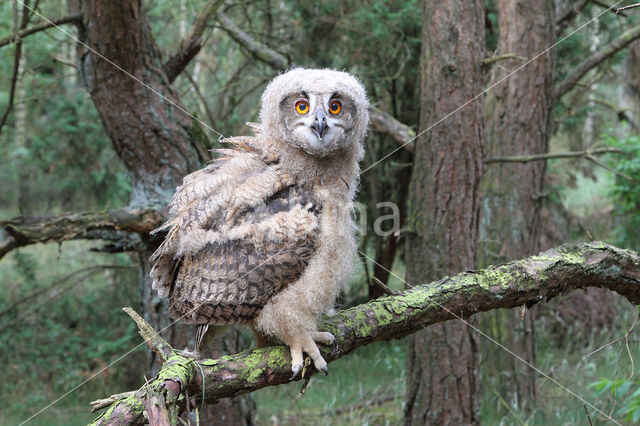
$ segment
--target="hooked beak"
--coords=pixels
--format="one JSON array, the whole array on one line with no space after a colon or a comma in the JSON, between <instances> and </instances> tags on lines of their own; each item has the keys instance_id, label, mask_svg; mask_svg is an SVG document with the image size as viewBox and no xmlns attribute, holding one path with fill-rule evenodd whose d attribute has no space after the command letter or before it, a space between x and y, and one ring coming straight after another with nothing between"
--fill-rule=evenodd
<instances>
[{"instance_id":1,"label":"hooked beak","mask_svg":"<svg viewBox=\"0 0 640 426\"><path fill-rule=\"evenodd\" d=\"M318 109L315 115L313 124L310 127L313 131L321 140L328 128L326 117L322 110Z\"/></svg>"}]
</instances>

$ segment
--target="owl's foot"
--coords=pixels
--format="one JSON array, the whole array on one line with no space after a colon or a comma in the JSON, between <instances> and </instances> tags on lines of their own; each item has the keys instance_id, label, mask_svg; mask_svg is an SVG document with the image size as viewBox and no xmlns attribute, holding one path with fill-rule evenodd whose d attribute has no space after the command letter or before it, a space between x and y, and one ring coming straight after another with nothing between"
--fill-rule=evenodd
<instances>
[{"instance_id":1,"label":"owl's foot","mask_svg":"<svg viewBox=\"0 0 640 426\"><path fill-rule=\"evenodd\" d=\"M328 374L327 362L323 359L316 343L327 344L327 345L335 343L335 338L331 333L325 332L313 332L303 336L289 345L292 359L292 368L293 374L290 379L291 381L297 378L303 370L303 353L307 353L311 358L316 369L326 375Z\"/></svg>"},{"instance_id":2,"label":"owl's foot","mask_svg":"<svg viewBox=\"0 0 640 426\"><path fill-rule=\"evenodd\" d=\"M195 350L192 351L185 348L181 351L178 351L178 354L185 357L190 358L196 359L197 360L201 359L202 355L199 351Z\"/></svg>"}]
</instances>

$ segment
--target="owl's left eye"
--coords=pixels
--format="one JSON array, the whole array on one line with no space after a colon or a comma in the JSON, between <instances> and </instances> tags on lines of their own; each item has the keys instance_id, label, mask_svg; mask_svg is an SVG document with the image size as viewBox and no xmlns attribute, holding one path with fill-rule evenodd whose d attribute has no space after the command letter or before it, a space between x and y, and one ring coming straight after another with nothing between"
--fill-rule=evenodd
<instances>
[{"instance_id":1,"label":"owl's left eye","mask_svg":"<svg viewBox=\"0 0 640 426\"><path fill-rule=\"evenodd\" d=\"M329 104L329 111L334 115L336 115L340 113L342 108L341 102L336 100L332 100Z\"/></svg>"},{"instance_id":2,"label":"owl's left eye","mask_svg":"<svg viewBox=\"0 0 640 426\"><path fill-rule=\"evenodd\" d=\"M309 105L307 101L305 100L300 100L296 102L295 107L296 112L303 115L306 114L309 110Z\"/></svg>"}]
</instances>

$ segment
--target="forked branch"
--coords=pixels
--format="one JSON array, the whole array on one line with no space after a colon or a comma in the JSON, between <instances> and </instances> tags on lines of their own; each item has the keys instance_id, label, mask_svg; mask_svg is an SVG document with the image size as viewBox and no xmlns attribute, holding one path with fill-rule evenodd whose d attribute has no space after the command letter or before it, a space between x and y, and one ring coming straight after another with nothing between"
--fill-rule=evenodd
<instances>
[{"instance_id":1,"label":"forked branch","mask_svg":"<svg viewBox=\"0 0 640 426\"><path fill-rule=\"evenodd\" d=\"M640 254L596 242L582 245L565 245L528 258L476 271L469 271L428 284L417 286L399 294L382 298L345 310L326 318L320 328L335 335L336 341L333 347L323 348L323 356L329 362L341 357L359 347L376 341L400 338L433 324L453 319L465 318L477 312L535 304L576 289L594 286L608 289L622 295L635 305L640 304ZM203 375L205 402L212 403L220 399L254 391L265 387L287 383L291 375L289 352L284 346L272 346L247 351L234 355L199 361L177 355L169 356L158 376L133 394L125 394L94 422L99 425L113 424L139 424L144 422L145 403L154 392L168 392L173 399L177 388L180 395L185 391L199 403L203 396ZM184 409L185 400L181 398L168 403L168 413L174 408ZM167 391L167 380L176 386Z\"/></svg>"}]
</instances>

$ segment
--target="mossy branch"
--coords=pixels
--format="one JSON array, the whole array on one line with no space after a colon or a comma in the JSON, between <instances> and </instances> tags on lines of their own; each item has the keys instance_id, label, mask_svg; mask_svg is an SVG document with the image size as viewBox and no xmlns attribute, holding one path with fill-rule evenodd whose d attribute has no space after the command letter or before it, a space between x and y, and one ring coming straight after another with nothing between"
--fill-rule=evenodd
<instances>
[{"instance_id":1,"label":"mossy branch","mask_svg":"<svg viewBox=\"0 0 640 426\"><path fill-rule=\"evenodd\" d=\"M594 287L606 288L622 295L635 305L640 304L640 254L629 250L624 250L598 242L578 245L565 245L531 257L476 271L468 271L427 284L417 286L398 294L378 299L340 312L324 319L320 327L336 336L335 346L322 349L324 358L330 362L347 354L357 348L376 341L401 338L432 324L458 318L465 318L478 312L535 304L579 288ZM217 400L288 382L291 375L289 351L283 346L271 346L198 362L178 355L169 357L157 377L134 394L116 402L97 420L95 424L137 424L143 422L144 399L149 391L164 391L165 387L158 384L170 379L198 401L202 398L202 375L204 375L206 402L213 402ZM176 400L181 408L185 403L179 396Z\"/></svg>"}]
</instances>

